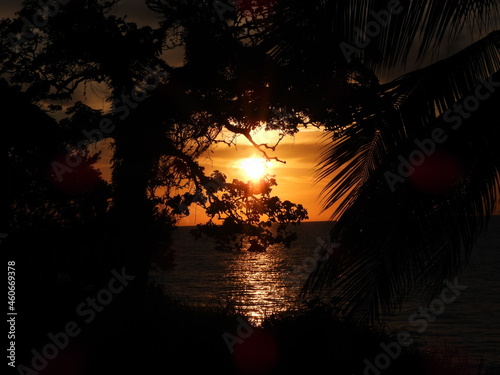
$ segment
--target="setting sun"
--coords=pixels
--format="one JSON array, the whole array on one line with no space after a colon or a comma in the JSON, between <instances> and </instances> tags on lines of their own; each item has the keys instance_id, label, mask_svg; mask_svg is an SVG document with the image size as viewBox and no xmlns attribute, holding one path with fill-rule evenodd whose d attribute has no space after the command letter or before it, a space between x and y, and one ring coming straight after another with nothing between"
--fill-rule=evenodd
<instances>
[{"instance_id":1,"label":"setting sun","mask_svg":"<svg viewBox=\"0 0 500 375\"><path fill-rule=\"evenodd\" d=\"M244 172L247 176L247 177L255 180L263 177L266 173L267 166L265 160L258 158L249 158L243 159L240 163L240 167Z\"/></svg>"}]
</instances>

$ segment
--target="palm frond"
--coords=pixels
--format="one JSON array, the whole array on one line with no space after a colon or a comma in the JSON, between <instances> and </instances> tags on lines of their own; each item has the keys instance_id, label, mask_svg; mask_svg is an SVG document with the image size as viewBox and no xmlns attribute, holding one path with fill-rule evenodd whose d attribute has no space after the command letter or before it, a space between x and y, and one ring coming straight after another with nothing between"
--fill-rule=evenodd
<instances>
[{"instance_id":1,"label":"palm frond","mask_svg":"<svg viewBox=\"0 0 500 375\"><path fill-rule=\"evenodd\" d=\"M430 0L418 1L400 0L401 12L391 15L387 24L382 24L374 19L374 13L387 12L389 3L385 0L354 0L320 1L291 0L284 2L277 2L270 25L260 40L269 47L271 57L284 64L302 61L315 65L343 70L347 63L340 46L343 42L355 47L357 42L366 42L366 46L359 49L358 57L361 63L380 72L400 64L406 64L409 58L415 57L420 63L430 56L436 56L441 47L453 45L467 24L475 29L497 27L500 23L500 4L498 0L482 0L472 2L468 0ZM380 27L374 26L377 22ZM369 40L364 37L368 34Z\"/></svg>"},{"instance_id":2,"label":"palm frond","mask_svg":"<svg viewBox=\"0 0 500 375\"><path fill-rule=\"evenodd\" d=\"M453 106L455 102L476 88L481 82L500 68L500 30L497 30L456 54L422 69L414 71L382 86L384 92L390 96L395 108L400 111L405 128L411 138L411 131L418 131L421 127L425 127L440 115Z\"/></svg>"},{"instance_id":3,"label":"palm frond","mask_svg":"<svg viewBox=\"0 0 500 375\"><path fill-rule=\"evenodd\" d=\"M318 167L317 180L331 179L322 191L324 210L341 201L340 205L333 216L339 218L361 193L360 188L372 172L379 168L386 155L391 152L401 153L407 139L414 139L424 130L432 126L437 118L453 106L456 101L474 90L482 81L500 69L500 31L495 31L466 49L446 59L427 67L405 75L380 87L380 98L377 105L369 104L371 111L351 127L349 135L341 138L326 146Z\"/></svg>"},{"instance_id":4,"label":"palm frond","mask_svg":"<svg viewBox=\"0 0 500 375\"><path fill-rule=\"evenodd\" d=\"M385 120L381 117L375 132L369 122L364 130L358 125L354 137L345 137L330 146L325 153L319 176L325 178L333 173L337 173L327 185L326 207L330 206L341 196L348 195L339 208L340 219L331 233L332 240L343 245L311 274L304 287L304 293L327 290L339 297L347 317L357 321L372 321L398 307L405 295L416 285L424 283L432 286L430 295L442 290L442 280L456 276L469 257L475 239L488 222L489 216L494 210L500 185L500 152L497 147L500 140L500 125L497 106L500 102L500 89L480 103L479 107L456 131L443 115L446 105L452 107L455 100L475 94L476 85L496 70L492 81L500 82L498 59L498 33L493 33L467 51L425 69L406 76L386 86L399 115ZM443 156L449 168L455 169L452 182L445 191L433 192L422 191L410 178L400 183L393 192L389 187L385 173L397 170L401 157L406 158L416 147L414 140L428 138L435 127L444 129L448 138L426 162L428 166L436 162L440 167L439 156ZM428 115L414 118L415 114L423 112ZM428 91L430 98L423 96Z\"/></svg>"},{"instance_id":5,"label":"palm frond","mask_svg":"<svg viewBox=\"0 0 500 375\"><path fill-rule=\"evenodd\" d=\"M477 235L486 226L489 216L494 210L500 182L500 153L497 146L500 141L500 125L496 108L500 102L500 91L483 104L483 108L464 123L463 127L453 133L442 151L454 156L461 169L451 187L444 192L433 194L422 192L408 181L399 185L395 192L391 192L384 177L384 171L394 170L397 166L392 155L385 159L387 169L381 168L360 188L360 192L343 214L331 233L332 241L341 243L341 247L327 260L319 264L317 269L311 274L305 286L305 292L327 290L341 297L340 303L348 317L359 322L373 321L383 314L392 313L415 285L432 286L429 297L443 289L442 280L456 276L467 260ZM436 125L445 127L441 118ZM411 151L410 141L406 150ZM500 82L500 73L496 77Z\"/></svg>"}]
</instances>

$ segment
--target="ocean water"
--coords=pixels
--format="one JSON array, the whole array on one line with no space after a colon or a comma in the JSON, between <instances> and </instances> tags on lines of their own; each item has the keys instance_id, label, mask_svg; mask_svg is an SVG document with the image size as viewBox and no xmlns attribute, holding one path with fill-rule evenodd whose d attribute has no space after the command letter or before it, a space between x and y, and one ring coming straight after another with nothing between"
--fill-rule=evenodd
<instances>
[{"instance_id":1,"label":"ocean water","mask_svg":"<svg viewBox=\"0 0 500 375\"><path fill-rule=\"evenodd\" d=\"M289 250L278 245L263 253L238 252L224 253L214 250L211 240L195 240L188 234L192 227L179 227L174 237L174 264L172 268L152 272L152 276L163 288L166 293L184 302L201 305L231 305L258 325L265 316L293 307L301 284L314 264L314 255L333 224L328 222L301 223L298 238ZM459 284L467 286L453 302L444 304L436 303L430 319L417 314L410 324L411 316L421 308L425 309L431 306L413 296L407 300L399 313L390 318L387 329L396 331L407 330L418 345L428 349L449 347L460 355L464 354L500 367L500 215L491 220L488 232L481 236L477 243L470 262L459 279ZM416 323L418 319L426 319L425 330L422 320Z\"/></svg>"},{"instance_id":2,"label":"ocean water","mask_svg":"<svg viewBox=\"0 0 500 375\"><path fill-rule=\"evenodd\" d=\"M494 364L495 368L500 369L500 216L495 216L490 223L488 232L482 235L477 242L469 263L458 278L459 284L467 287L453 302L441 304L438 300L433 306L415 298L410 298L404 303L400 313L391 319L391 326L397 329L408 331L418 344L428 349L445 348L450 348L458 355L468 355L479 361L483 360L487 363ZM417 332L417 328L423 330L424 325L416 324L416 319L422 319L420 308L430 310L433 321L425 318L427 325L422 333ZM413 327L410 321L413 313L419 313L414 318ZM450 298L453 294L448 293L446 298ZM437 314L432 313L432 307Z\"/></svg>"}]
</instances>

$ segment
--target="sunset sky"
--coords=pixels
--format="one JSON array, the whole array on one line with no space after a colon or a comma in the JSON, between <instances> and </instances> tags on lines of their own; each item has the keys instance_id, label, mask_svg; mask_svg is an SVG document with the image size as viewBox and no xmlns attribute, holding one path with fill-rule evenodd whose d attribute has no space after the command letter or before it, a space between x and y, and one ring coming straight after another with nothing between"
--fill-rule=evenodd
<instances>
[{"instance_id":1,"label":"sunset sky","mask_svg":"<svg viewBox=\"0 0 500 375\"><path fill-rule=\"evenodd\" d=\"M322 147L326 144L328 138L326 133L314 128L309 128L299 132L295 137L286 137L272 155L286 161L286 165L274 161L269 163L268 173L276 176L278 186L273 188L273 194L278 195L281 199L303 204L309 212L310 220L317 221L328 220L332 214L332 210L321 212L320 193L327 181L321 181L315 184L314 171L321 154ZM237 147L228 147L224 145L220 145L199 162L207 168L207 172L217 169L227 174L230 181L234 178L245 180L249 179L241 165L242 159L260 157L259 152L242 137L237 140ZM127 20L135 22L140 26L149 25L153 27L157 25L157 16L147 8L142 1L122 0L115 10L117 15L128 15ZM15 11L20 10L21 0L2 0L2 5L0 9L0 17L12 17ZM192 210L192 214L181 221L180 225L191 225L202 222L206 219L201 207ZM89 93L86 97L76 98L84 101L89 105L97 109L109 110L109 103L105 103ZM111 156L105 145L100 145L104 152L102 160L98 164L106 179L110 177L109 161ZM182 66L182 51L164 56L168 63L173 66ZM257 143L272 142L274 136L261 132L255 135ZM457 43L456 47L457 51L471 42L470 36ZM495 213L500 215L500 206ZM393 72L398 74L402 72Z\"/></svg>"},{"instance_id":2,"label":"sunset sky","mask_svg":"<svg viewBox=\"0 0 500 375\"><path fill-rule=\"evenodd\" d=\"M278 186L274 187L272 194L278 196L283 200L289 200L295 203L301 203L309 212L310 220L315 221L328 220L332 213L331 211L321 213L319 198L320 192L326 182L325 180L315 184L314 170L321 153L321 148L326 144L324 138L327 134L314 128L309 128L299 132L295 137L287 137L280 144L274 154L287 163L285 164L274 161L268 163L267 173L276 176ZM228 147L222 144L211 154L210 159L200 160L207 170L218 169L226 173L229 179L237 178L245 181L249 179L241 162L247 158L262 158L258 151L245 139L240 138L236 147ZM270 145L275 137L266 134L262 131L254 137L259 144L268 141ZM182 225L194 225L194 214L183 220ZM197 223L203 216L202 209L198 208L197 213Z\"/></svg>"}]
</instances>

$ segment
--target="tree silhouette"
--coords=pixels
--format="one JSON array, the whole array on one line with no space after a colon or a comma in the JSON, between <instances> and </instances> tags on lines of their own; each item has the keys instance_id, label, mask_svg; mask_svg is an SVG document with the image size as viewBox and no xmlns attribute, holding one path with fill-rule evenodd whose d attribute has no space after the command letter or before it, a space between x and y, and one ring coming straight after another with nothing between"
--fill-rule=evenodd
<instances>
[{"instance_id":1,"label":"tree silhouette","mask_svg":"<svg viewBox=\"0 0 500 375\"><path fill-rule=\"evenodd\" d=\"M88 156L88 146L102 140L111 140L113 155L111 193L105 216L108 222L105 228L115 234L119 263L129 265L131 273L138 275L145 283L155 241L175 223L175 214L165 205L171 193L180 188L205 191L210 196L205 187L210 180L196 159L212 145L220 141L217 137L223 130L245 137L269 160L278 158L270 154L274 146L255 144L250 133L265 122L267 129L280 130L283 136L297 132L297 121L293 123L273 119L272 107L280 108L281 104L274 102L266 87L273 69L262 48L242 40L239 34L251 23L225 27L219 22L211 22L215 11L207 1L202 9L193 1L179 1L169 9L159 29L138 26L110 14L114 1L71 1L49 19L46 26L36 31L26 27L23 20L38 11L38 4L32 0L26 2L15 20L2 20L3 50L1 72L11 84L22 88L27 98L62 119L57 123L62 132L61 142L68 151L61 158L55 157L50 162L58 188L72 193L100 177L84 166L94 163L97 159ZM94 82L107 86L109 94L105 99L111 103L111 113L101 113L79 102L64 110L62 106L73 101L78 92ZM159 56L164 48L169 49L171 41L185 49L185 64L177 69L170 66ZM19 43L11 43L13 38L28 31L31 37ZM164 188L168 195L160 199L154 194L158 188ZM76 159L81 171L75 172L69 161ZM275 237L273 241L289 242L290 237ZM295 221L301 221L307 213L301 211ZM208 51L212 57L206 60Z\"/></svg>"},{"instance_id":2,"label":"tree silhouette","mask_svg":"<svg viewBox=\"0 0 500 375\"><path fill-rule=\"evenodd\" d=\"M211 217L207 224L198 224L193 233L197 238L204 234L217 240L217 249L225 251L236 249L240 250L246 247L249 251L264 252L271 244L283 244L289 248L297 233L287 230L289 224L295 225L308 218L307 212L302 205L280 200L278 196L271 196L272 187L277 185L275 178L267 176L257 181L244 182L235 179L229 183L225 182L226 176L215 170L213 179L221 181L221 185L208 189L209 195L197 198L205 203L207 214ZM214 219L222 220L222 225L217 225ZM193 200L192 196L185 196L183 200ZM170 202L178 205L178 199L174 199ZM272 227L273 223L277 225L274 232Z\"/></svg>"},{"instance_id":3,"label":"tree silhouette","mask_svg":"<svg viewBox=\"0 0 500 375\"><path fill-rule=\"evenodd\" d=\"M498 4L495 0L459 1L390 2L377 0L323 2L286 1L244 1L231 8L217 9L212 1L170 0L147 0L147 5L160 16L160 28L142 27L110 14L114 1L71 1L25 41L11 44L13 36L27 34L23 19L38 10L37 2L29 0L14 20L2 20L1 72L13 86L22 87L28 100L63 117L61 143L71 146L73 155L84 150L69 129L99 129L99 123L110 132L93 132L94 140L112 138L113 162L111 205L107 212L118 239L120 257L145 279L159 221L171 227L190 203L209 203L206 207L216 216L225 213L227 225L255 222L263 235L265 220L237 220L235 205L249 187L236 180L217 193L206 189L213 182L196 159L217 142L222 131L245 137L268 160L280 161L274 145L258 145L251 136L254 129L278 130L282 136L295 134L301 125L327 129L332 140L319 167L319 179L330 179L325 192L325 209L341 201L335 216L339 220L331 234L334 241L343 244L328 261L322 262L306 283L306 291L342 292L346 314L357 321L372 321L395 308L412 287L425 282L439 290L442 280L457 274L468 257L475 238L485 226L494 207L498 189L498 129L493 110L499 94L494 90L500 65L498 31L493 32L458 53L439 60L440 49L453 43L466 26L492 28L498 20ZM78 89L93 81L107 85L112 111L106 115L79 104L65 112L58 106L74 97ZM472 111L450 125L450 111L470 96L477 96L477 88L491 76L490 94ZM404 177L394 173L421 143L428 152L421 166ZM413 60L431 64L381 85L378 77ZM184 66L173 67L160 57L163 50L184 50ZM425 147L436 128L442 128L447 141ZM74 174L76 181L99 178L89 170L82 174ZM272 200L264 195L260 203L272 212ZM294 217L299 222L306 214L294 204L299 214ZM154 194L159 187L165 190L163 198ZM187 194L177 196L179 189L187 189Z\"/></svg>"}]
</instances>

